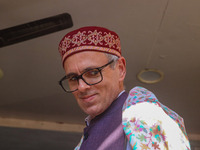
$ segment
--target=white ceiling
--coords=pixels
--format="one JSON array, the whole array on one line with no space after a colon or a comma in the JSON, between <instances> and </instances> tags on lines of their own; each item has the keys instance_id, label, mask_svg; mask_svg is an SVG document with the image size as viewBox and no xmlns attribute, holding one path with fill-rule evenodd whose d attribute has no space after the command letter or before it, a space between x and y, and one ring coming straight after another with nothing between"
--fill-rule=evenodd
<instances>
[{"instance_id":1,"label":"white ceiling","mask_svg":"<svg viewBox=\"0 0 200 150\"><path fill-rule=\"evenodd\" d=\"M36 20L60 14L66 12L71 14L74 25L72 28L9 46L4 47L0 49L0 67L3 71L4 75L0 82L0 117L38 120L82 124L85 116L78 107L74 98L69 94L64 93L58 84L58 80L65 74L61 65L61 59L57 49L60 39L69 31L84 26L93 25L106 27L117 32L121 38L122 52L127 61L127 76L125 82L127 91L137 85L142 86L154 92L161 102L177 112L184 118L187 131L190 134L200 134L200 69L200 1L196 0L103 0L31 0L20 0L16 1L0 0L0 29L6 28ZM144 68L153 68L158 69L164 72L165 76L161 82L150 85L139 82L136 78L137 73Z\"/></svg>"}]
</instances>

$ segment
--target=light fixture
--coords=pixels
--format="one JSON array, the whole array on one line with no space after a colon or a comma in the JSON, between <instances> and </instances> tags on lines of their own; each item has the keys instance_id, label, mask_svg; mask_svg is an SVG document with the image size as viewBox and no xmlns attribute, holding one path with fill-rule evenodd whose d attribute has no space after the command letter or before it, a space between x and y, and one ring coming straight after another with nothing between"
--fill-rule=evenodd
<instances>
[{"instance_id":1,"label":"light fixture","mask_svg":"<svg viewBox=\"0 0 200 150\"><path fill-rule=\"evenodd\" d=\"M144 69L140 71L137 75L138 80L144 83L151 84L156 83L162 80L164 76L164 73L162 71L155 69Z\"/></svg>"},{"instance_id":2,"label":"light fixture","mask_svg":"<svg viewBox=\"0 0 200 150\"><path fill-rule=\"evenodd\" d=\"M167 2L164 9L163 10L162 16L158 25L158 28L157 28L155 37L150 50L149 49L149 54L147 58L147 61L145 67L146 69L141 70L137 75L138 80L144 83L151 84L159 82L164 78L164 73L161 71L157 69L150 69L150 67L149 67L151 63L152 57L153 56L155 55L153 53L156 47L156 43L157 45L159 35L163 22L165 16L168 8L169 0L167 0Z\"/></svg>"}]
</instances>

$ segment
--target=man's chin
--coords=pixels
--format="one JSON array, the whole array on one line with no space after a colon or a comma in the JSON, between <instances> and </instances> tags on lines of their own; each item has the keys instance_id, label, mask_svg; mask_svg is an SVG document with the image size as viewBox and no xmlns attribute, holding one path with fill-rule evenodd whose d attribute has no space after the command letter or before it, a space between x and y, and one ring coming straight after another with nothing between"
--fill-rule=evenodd
<instances>
[{"instance_id":1,"label":"man's chin","mask_svg":"<svg viewBox=\"0 0 200 150\"><path fill-rule=\"evenodd\" d=\"M85 109L85 113L89 115L93 118L99 115L100 113L101 115L101 111L94 107L92 108L88 108L86 111Z\"/></svg>"}]
</instances>

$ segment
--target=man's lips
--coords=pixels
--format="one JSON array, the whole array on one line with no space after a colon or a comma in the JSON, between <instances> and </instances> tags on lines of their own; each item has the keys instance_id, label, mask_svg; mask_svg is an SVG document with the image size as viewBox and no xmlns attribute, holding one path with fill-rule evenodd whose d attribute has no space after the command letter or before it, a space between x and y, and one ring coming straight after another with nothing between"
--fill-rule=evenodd
<instances>
[{"instance_id":1,"label":"man's lips","mask_svg":"<svg viewBox=\"0 0 200 150\"><path fill-rule=\"evenodd\" d=\"M93 100L96 96L96 94L92 94L90 95L86 95L79 98L85 102L89 102Z\"/></svg>"}]
</instances>

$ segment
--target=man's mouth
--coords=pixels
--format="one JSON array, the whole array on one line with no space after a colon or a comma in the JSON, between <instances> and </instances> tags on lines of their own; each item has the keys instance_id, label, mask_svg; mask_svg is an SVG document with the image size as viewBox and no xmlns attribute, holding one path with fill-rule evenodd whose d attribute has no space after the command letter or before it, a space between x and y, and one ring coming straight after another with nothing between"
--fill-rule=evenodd
<instances>
[{"instance_id":1,"label":"man's mouth","mask_svg":"<svg viewBox=\"0 0 200 150\"><path fill-rule=\"evenodd\" d=\"M91 102L96 96L96 94L90 94L92 95L87 95L80 97L82 101L83 100L85 102Z\"/></svg>"}]
</instances>

